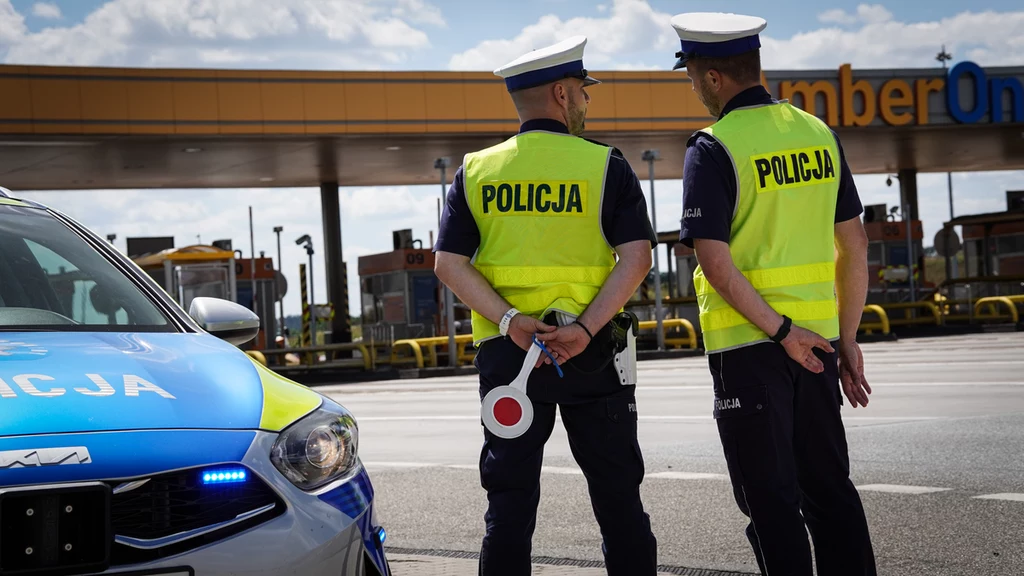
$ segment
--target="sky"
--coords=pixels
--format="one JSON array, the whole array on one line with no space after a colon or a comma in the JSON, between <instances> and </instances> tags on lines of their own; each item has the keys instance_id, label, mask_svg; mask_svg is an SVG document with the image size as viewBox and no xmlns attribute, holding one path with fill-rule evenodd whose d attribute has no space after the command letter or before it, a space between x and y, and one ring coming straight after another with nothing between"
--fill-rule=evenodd
<instances>
[{"instance_id":1,"label":"sky","mask_svg":"<svg viewBox=\"0 0 1024 576\"><path fill-rule=\"evenodd\" d=\"M1024 65L1024 6L1014 0L902 0L879 4L826 0L810 4L788 0L767 4L762 1L572 0L158 0L0 0L0 62L10 64L317 70L492 70L525 52L579 33L588 36L585 62L591 70L670 70L679 41L668 23L674 13L693 11L724 11L762 15L769 23L762 35L762 64L766 70L832 69L849 62L854 68L939 67L935 57L944 44L955 62L969 59L983 66ZM308 257L293 240L306 233L314 240L314 293L320 303L325 297L319 189L261 189L56 191L18 193L58 208L102 235L117 233L116 245L123 250L125 237L173 235L177 246L229 237L249 256L249 206L253 207L255 250L277 258L275 226L285 227L281 237L283 269L290 287L284 302L286 315L299 313L298 264ZM348 264L351 314L359 315L357 256L392 250L391 231L410 227L425 246L436 229L436 202L441 186L341 189L343 255ZM953 174L955 215L1005 210L1005 190L1024 189L1024 171ZM946 174L918 175L919 198L927 245L949 215ZM682 191L680 181L655 182L658 231L678 230ZM898 204L898 184L887 188L884 175L854 175L864 204Z\"/></svg>"}]
</instances>

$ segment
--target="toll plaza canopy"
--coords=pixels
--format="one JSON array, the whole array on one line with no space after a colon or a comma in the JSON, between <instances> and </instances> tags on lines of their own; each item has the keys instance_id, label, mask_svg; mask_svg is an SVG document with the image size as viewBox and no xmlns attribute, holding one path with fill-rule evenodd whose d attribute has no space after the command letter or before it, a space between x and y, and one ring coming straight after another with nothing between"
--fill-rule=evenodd
<instances>
[{"instance_id":1,"label":"toll plaza canopy","mask_svg":"<svg viewBox=\"0 0 1024 576\"><path fill-rule=\"evenodd\" d=\"M320 186L328 300L344 311L348 306L342 248L339 187L438 183L435 161L446 156L454 168L465 153L501 142L517 132L518 120L502 81L491 73L258 71L0 66L0 185L15 190ZM853 173L898 172L902 204L909 205L911 219L918 219L916 172L1024 169L1024 67L983 69L971 62L961 62L949 69L863 70L769 71L761 79L770 92L825 119L839 134ZM657 148L663 161L654 162L656 179L680 179L687 140L693 132L714 122L699 102L684 71L672 72L592 72L604 83L591 87L586 136L618 147L637 169L645 150ZM331 343L352 341L347 314L331 319ZM776 179L797 168L772 165Z\"/></svg>"},{"instance_id":2,"label":"toll plaza canopy","mask_svg":"<svg viewBox=\"0 0 1024 576\"><path fill-rule=\"evenodd\" d=\"M449 156L454 171L464 153L496 143L514 134L519 123L502 81L490 73L257 71L0 66L0 184L15 190L130 188L432 184L438 181L434 160ZM968 61L948 69L851 70L767 71L763 83L777 98L784 98L826 120L839 134L854 173L961 171L1024 168L1024 67L981 68ZM604 84L592 86L586 136L618 146L639 173L643 149L659 149L663 160L655 163L656 179L680 178L688 135L714 121L698 101L685 72L594 72Z\"/></svg>"}]
</instances>

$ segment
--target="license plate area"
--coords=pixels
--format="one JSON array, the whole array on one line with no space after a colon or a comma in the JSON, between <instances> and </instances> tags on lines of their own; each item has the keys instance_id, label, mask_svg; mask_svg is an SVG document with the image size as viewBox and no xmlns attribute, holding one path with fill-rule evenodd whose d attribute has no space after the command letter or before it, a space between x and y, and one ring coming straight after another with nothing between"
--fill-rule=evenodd
<instances>
[{"instance_id":1,"label":"license plate area","mask_svg":"<svg viewBox=\"0 0 1024 576\"><path fill-rule=\"evenodd\" d=\"M110 532L110 488L103 483L24 490L17 489L0 492L0 576L51 576L105 570L109 562L111 537Z\"/></svg>"}]
</instances>

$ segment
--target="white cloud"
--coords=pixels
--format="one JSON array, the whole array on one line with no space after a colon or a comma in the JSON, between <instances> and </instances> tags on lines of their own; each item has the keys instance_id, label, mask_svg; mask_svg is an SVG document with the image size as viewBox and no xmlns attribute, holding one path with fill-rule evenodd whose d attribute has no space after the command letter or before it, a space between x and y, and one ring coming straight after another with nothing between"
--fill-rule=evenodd
<instances>
[{"instance_id":1,"label":"white cloud","mask_svg":"<svg viewBox=\"0 0 1024 576\"><path fill-rule=\"evenodd\" d=\"M832 9L822 13L818 17L819 21L826 23L849 24L857 23L857 17L848 13L842 9Z\"/></svg>"},{"instance_id":2,"label":"white cloud","mask_svg":"<svg viewBox=\"0 0 1024 576\"><path fill-rule=\"evenodd\" d=\"M893 15L884 6L876 4L875 5L861 4L857 6L856 14L851 14L842 9L832 9L819 14L818 18L820 22L848 25L854 24L859 22L866 23L876 23L885 22L891 20Z\"/></svg>"},{"instance_id":3,"label":"white cloud","mask_svg":"<svg viewBox=\"0 0 1024 576\"><path fill-rule=\"evenodd\" d=\"M492 70L531 50L541 48L573 35L585 35L589 38L585 59L591 69L597 66L613 66L615 59L627 57L634 53L656 50L663 51L672 50L678 37L668 23L672 15L656 11L644 0L614 0L610 13L600 18L576 17L564 21L554 15L545 15L523 29L514 39L485 40L469 50L453 55L449 62L449 68L455 70Z\"/></svg>"},{"instance_id":4,"label":"white cloud","mask_svg":"<svg viewBox=\"0 0 1024 576\"><path fill-rule=\"evenodd\" d=\"M858 6L856 17L836 9L820 14L819 19L842 24L861 23L859 27L847 29L825 28L797 34L790 38L781 39L770 35L771 23L762 39L762 61L766 69L833 68L844 62L856 67L920 67L937 66L935 56L944 44L957 60L970 59L984 66L1019 64L1024 58L1024 38L1019 34L1024 27L1024 11L996 12L961 12L940 20L913 22L894 21L891 13L881 5L862 5Z\"/></svg>"},{"instance_id":5,"label":"white cloud","mask_svg":"<svg viewBox=\"0 0 1024 576\"><path fill-rule=\"evenodd\" d=\"M446 27L447 25L440 10L438 8L427 3L422 0L399 0L397 6L392 9L392 15L398 18L409 20L410 22L431 25L441 27Z\"/></svg>"},{"instance_id":6,"label":"white cloud","mask_svg":"<svg viewBox=\"0 0 1024 576\"><path fill-rule=\"evenodd\" d=\"M38 2L33 5L33 15L41 18L52 19L57 19L61 18L61 10L56 4L44 2Z\"/></svg>"},{"instance_id":7,"label":"white cloud","mask_svg":"<svg viewBox=\"0 0 1024 576\"><path fill-rule=\"evenodd\" d=\"M39 64L150 66L197 66L230 63L235 67L278 65L307 68L371 68L403 62L412 51L430 47L428 35L418 25L445 26L439 9L423 0L282 0L275 2L253 0L110 0L89 14L81 23L64 27L52 27L30 33L25 29L23 19L12 7L9 0L0 0L0 55L6 63Z\"/></svg>"},{"instance_id":8,"label":"white cloud","mask_svg":"<svg viewBox=\"0 0 1024 576\"><path fill-rule=\"evenodd\" d=\"M857 6L857 15L859 20L868 23L878 23L890 21L893 15L883 5L870 5L862 4Z\"/></svg>"},{"instance_id":9,"label":"white cloud","mask_svg":"<svg viewBox=\"0 0 1024 576\"><path fill-rule=\"evenodd\" d=\"M661 70L665 67L657 64L647 64L640 62L622 62L614 64L608 67L612 70L621 71L652 71Z\"/></svg>"},{"instance_id":10,"label":"white cloud","mask_svg":"<svg viewBox=\"0 0 1024 576\"><path fill-rule=\"evenodd\" d=\"M0 0L0 49L3 45L13 43L19 41L27 31L24 21L24 17L14 9L9 0Z\"/></svg>"}]
</instances>

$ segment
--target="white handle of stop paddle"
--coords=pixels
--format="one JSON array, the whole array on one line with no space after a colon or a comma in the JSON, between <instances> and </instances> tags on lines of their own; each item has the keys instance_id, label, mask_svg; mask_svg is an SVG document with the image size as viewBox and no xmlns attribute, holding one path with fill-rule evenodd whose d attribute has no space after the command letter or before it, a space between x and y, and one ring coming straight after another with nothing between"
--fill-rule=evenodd
<instances>
[{"instance_id":1,"label":"white handle of stop paddle","mask_svg":"<svg viewBox=\"0 0 1024 576\"><path fill-rule=\"evenodd\" d=\"M535 342L527 352L525 359L520 372L510 386L519 390L525 393L527 388L527 383L530 375L535 366L542 350Z\"/></svg>"}]
</instances>

